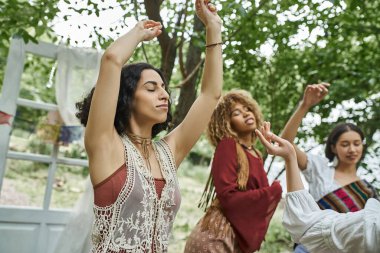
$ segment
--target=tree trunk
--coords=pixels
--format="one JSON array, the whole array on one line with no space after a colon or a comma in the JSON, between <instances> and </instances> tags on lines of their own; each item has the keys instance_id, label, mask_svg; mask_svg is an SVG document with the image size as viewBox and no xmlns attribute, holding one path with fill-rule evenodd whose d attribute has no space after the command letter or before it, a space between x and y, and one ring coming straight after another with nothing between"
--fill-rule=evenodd
<instances>
[{"instance_id":1,"label":"tree trunk","mask_svg":"<svg viewBox=\"0 0 380 253\"><path fill-rule=\"evenodd\" d=\"M162 70L167 83L171 82L170 81L173 70L176 57L176 46L177 36L176 32L171 38L163 26L161 35L157 37L161 48L161 70ZM160 7L163 1L151 0L144 0L144 3L147 15L149 19L163 23L162 19L160 15Z\"/></svg>"},{"instance_id":2,"label":"tree trunk","mask_svg":"<svg viewBox=\"0 0 380 253\"><path fill-rule=\"evenodd\" d=\"M180 88L180 93L175 113L173 119L173 124L172 128L174 128L179 124L180 124L185 117L191 106L195 100L196 96L196 92L197 82L201 67L197 69L193 76L187 80ZM193 72L201 60L202 49L195 43L194 37L192 37L187 53L185 67L187 75ZM194 35L199 34L205 29L202 23L196 15L194 15L194 19L193 32Z\"/></svg>"},{"instance_id":3,"label":"tree trunk","mask_svg":"<svg viewBox=\"0 0 380 253\"><path fill-rule=\"evenodd\" d=\"M196 45L194 37L192 37L189 46L186 57L185 70L186 75L184 78L185 81L180 88L179 103L177 104L173 119L173 128L177 126L183 120L196 98L196 91L198 76L201 68L199 68L192 74L193 71L201 61L201 57L202 49ZM161 68L168 84L170 81L177 55L177 49L176 45L177 41L177 33L174 33L172 38L166 30L163 26L162 33L158 38L161 49ZM162 19L160 15L160 7L163 1L151 0L143 0L148 18L162 23ZM204 29L204 27L202 23L194 13L193 36L197 37ZM193 75L190 78L186 79L190 73Z\"/></svg>"}]
</instances>

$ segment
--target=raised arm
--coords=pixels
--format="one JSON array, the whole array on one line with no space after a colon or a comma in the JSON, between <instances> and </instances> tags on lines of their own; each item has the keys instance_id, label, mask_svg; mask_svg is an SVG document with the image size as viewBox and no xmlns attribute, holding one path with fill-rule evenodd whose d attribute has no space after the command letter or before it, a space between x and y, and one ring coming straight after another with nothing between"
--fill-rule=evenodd
<instances>
[{"instance_id":1,"label":"raised arm","mask_svg":"<svg viewBox=\"0 0 380 253\"><path fill-rule=\"evenodd\" d=\"M123 150L121 141L115 128L114 123L120 87L121 69L131 56L136 47L141 41L153 39L161 33L161 24L157 22L148 20L140 22L130 31L113 42L106 50L102 58L98 78L91 101L91 104L85 130L85 145L89 160L89 166L92 183L95 185L102 181L113 173L115 168L118 168L124 160L124 152L115 152L115 150Z\"/></svg>"},{"instance_id":2,"label":"raised arm","mask_svg":"<svg viewBox=\"0 0 380 253\"><path fill-rule=\"evenodd\" d=\"M199 138L206 127L221 95L223 79L223 73L221 29L222 22L216 11L215 7L210 4L208 0L196 0L195 6L197 15L206 27L206 50L205 65L201 82L201 90L200 94L190 109L182 123L167 136L165 138L173 150L177 166L178 166Z\"/></svg>"},{"instance_id":3,"label":"raised arm","mask_svg":"<svg viewBox=\"0 0 380 253\"><path fill-rule=\"evenodd\" d=\"M281 132L281 137L287 140L293 144L295 138L297 134L299 126L301 125L302 120L309 110L312 107L320 102L328 93L328 87L331 85L327 83L316 84L308 85L305 89L303 98L296 109L294 113L288 121L284 128L282 134ZM298 167L302 170L306 169L307 163L307 159L306 154L302 151L295 145L294 146L296 151L297 157Z\"/></svg>"},{"instance_id":4,"label":"raised arm","mask_svg":"<svg viewBox=\"0 0 380 253\"><path fill-rule=\"evenodd\" d=\"M100 147L108 144L117 134L114 123L119 91L121 72L123 66L131 56L137 46L141 41L153 39L161 33L161 23L149 20L147 21L141 21L130 31L116 40L107 48L102 57L101 62L98 79L95 88L92 100L85 132L85 141L86 149L90 157L93 152Z\"/></svg>"},{"instance_id":5,"label":"raised arm","mask_svg":"<svg viewBox=\"0 0 380 253\"><path fill-rule=\"evenodd\" d=\"M298 170L296 154L295 150L292 144L288 141L277 136L270 131L270 123L265 121L260 130L255 131L259 139L266 149L268 154L280 156L285 160L286 169L286 173L287 191L289 192L296 191L304 189L304 186L301 179L299 170ZM272 144L273 142L277 145Z\"/></svg>"},{"instance_id":6,"label":"raised arm","mask_svg":"<svg viewBox=\"0 0 380 253\"><path fill-rule=\"evenodd\" d=\"M287 188L288 192L285 199L286 204L283 217L283 224L290 234L295 242L301 243L311 252L340 252L344 249L344 252L378 252L376 234L380 229L380 218L378 211L380 207L380 203L374 199L370 199L367 203L364 210L343 214L338 213L332 210L321 210L312 197L304 188L296 162L295 153L292 145L287 141L271 133L267 123L265 123L262 129L255 131L260 140L266 148L269 154L281 156L286 160L286 172ZM272 145L273 141L277 145Z\"/></svg>"}]
</instances>

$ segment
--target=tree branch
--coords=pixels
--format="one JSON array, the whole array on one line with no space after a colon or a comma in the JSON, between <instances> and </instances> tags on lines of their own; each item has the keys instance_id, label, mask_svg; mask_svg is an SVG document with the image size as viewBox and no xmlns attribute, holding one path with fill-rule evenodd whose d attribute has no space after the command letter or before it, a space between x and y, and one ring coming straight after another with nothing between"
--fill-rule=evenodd
<instances>
[{"instance_id":1,"label":"tree branch","mask_svg":"<svg viewBox=\"0 0 380 253\"><path fill-rule=\"evenodd\" d=\"M183 78L185 78L187 75L186 70L184 66L183 55L183 49L184 39L185 29L187 22L187 7L189 0L186 0L185 6L183 10L182 9L182 13L184 13L184 21L182 24L182 32L180 41L178 46L179 52L178 50L179 56L179 64L181 73Z\"/></svg>"},{"instance_id":2,"label":"tree branch","mask_svg":"<svg viewBox=\"0 0 380 253\"><path fill-rule=\"evenodd\" d=\"M167 82L170 82L176 56L176 49L175 45L176 43L177 31L174 31L172 38L167 31L164 26L163 26L161 35L157 37L159 43L161 48L161 68ZM160 15L160 8L163 0L158 1L156 0L144 0L144 3L146 10L147 15L149 19L157 21L163 24L162 19Z\"/></svg>"},{"instance_id":3,"label":"tree branch","mask_svg":"<svg viewBox=\"0 0 380 253\"><path fill-rule=\"evenodd\" d=\"M200 61L188 76L178 84L172 88L180 88L192 78L197 72L197 71L204 62L204 59L201 59Z\"/></svg>"}]
</instances>

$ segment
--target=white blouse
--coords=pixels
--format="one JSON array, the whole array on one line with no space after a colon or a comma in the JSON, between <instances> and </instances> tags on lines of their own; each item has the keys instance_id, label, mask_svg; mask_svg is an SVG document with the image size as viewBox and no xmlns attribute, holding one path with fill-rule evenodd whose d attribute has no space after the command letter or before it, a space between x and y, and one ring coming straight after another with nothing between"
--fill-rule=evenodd
<instances>
[{"instance_id":1,"label":"white blouse","mask_svg":"<svg viewBox=\"0 0 380 253\"><path fill-rule=\"evenodd\" d=\"M322 156L310 154L308 152L307 157L307 165L306 169L302 171L303 175L304 175L306 180L309 184L309 192L313 197L316 202L329 193L330 193L341 187L338 183L334 180L335 168L329 165L328 159Z\"/></svg>"},{"instance_id":2,"label":"white blouse","mask_svg":"<svg viewBox=\"0 0 380 253\"><path fill-rule=\"evenodd\" d=\"M321 210L312 197L305 189L300 191L291 192L286 195L286 205L283 218L283 224L289 232L296 243L301 243L312 253L332 253L336 252L349 253L380 253L380 202L372 198L368 200L363 210L357 212L343 213L338 213L332 210Z\"/></svg>"}]
</instances>

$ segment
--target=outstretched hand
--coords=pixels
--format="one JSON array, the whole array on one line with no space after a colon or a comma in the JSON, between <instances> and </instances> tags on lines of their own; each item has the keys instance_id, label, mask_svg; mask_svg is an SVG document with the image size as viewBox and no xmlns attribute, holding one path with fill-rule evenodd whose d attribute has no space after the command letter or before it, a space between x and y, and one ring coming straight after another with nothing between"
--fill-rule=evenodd
<instances>
[{"instance_id":1,"label":"outstretched hand","mask_svg":"<svg viewBox=\"0 0 380 253\"><path fill-rule=\"evenodd\" d=\"M318 84L313 84L309 85L305 88L304 95L302 101L303 105L307 106L309 108L317 104L327 95L329 90L328 89L330 85L329 83L320 83Z\"/></svg>"},{"instance_id":2,"label":"outstretched hand","mask_svg":"<svg viewBox=\"0 0 380 253\"><path fill-rule=\"evenodd\" d=\"M139 31L142 33L142 40L144 41L148 41L153 39L158 36L162 33L162 26L160 22L158 22L151 20L143 20L145 21L140 21L136 24L135 28L140 30Z\"/></svg>"},{"instance_id":3,"label":"outstretched hand","mask_svg":"<svg viewBox=\"0 0 380 253\"><path fill-rule=\"evenodd\" d=\"M218 16L216 6L209 1L211 0L196 0L195 5L196 13L198 17L202 22L205 26L207 26L212 23L219 25L221 25L222 21L220 17Z\"/></svg>"},{"instance_id":4,"label":"outstretched hand","mask_svg":"<svg viewBox=\"0 0 380 253\"><path fill-rule=\"evenodd\" d=\"M292 144L288 141L284 139L279 137L270 131L270 123L268 122L264 122L263 126L262 126L259 131L258 129L255 130L256 134L261 142L267 150L268 154L280 156L287 160L292 158L296 158L296 155L295 150Z\"/></svg>"},{"instance_id":5,"label":"outstretched hand","mask_svg":"<svg viewBox=\"0 0 380 253\"><path fill-rule=\"evenodd\" d=\"M304 189L304 187L300 175L297 164L297 159L295 150L292 144L288 141L277 136L270 131L270 123L265 121L260 130L256 129L255 131L260 140L267 150L268 154L280 156L284 158L286 166L286 176L287 188L288 192L296 191Z\"/></svg>"}]
</instances>

